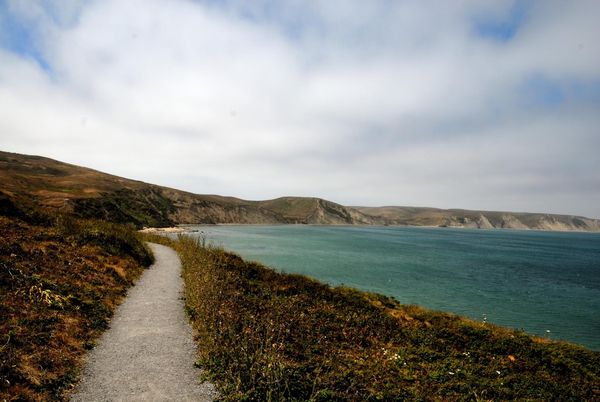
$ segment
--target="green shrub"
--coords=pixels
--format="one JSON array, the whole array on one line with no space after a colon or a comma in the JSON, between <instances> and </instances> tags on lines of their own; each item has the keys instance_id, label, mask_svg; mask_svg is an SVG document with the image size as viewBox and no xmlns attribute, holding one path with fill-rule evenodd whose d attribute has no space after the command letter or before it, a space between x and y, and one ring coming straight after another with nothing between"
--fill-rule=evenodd
<instances>
[{"instance_id":1,"label":"green shrub","mask_svg":"<svg viewBox=\"0 0 600 402\"><path fill-rule=\"evenodd\" d=\"M117 224L109 222L97 220L84 220L73 217L69 215L59 215L56 220L56 228L59 234L66 238L66 239L79 245L90 244L99 246L108 253L112 255L123 256L131 256L136 261L144 266L148 266L152 264L154 260L152 253L141 240L133 226Z\"/></svg>"}]
</instances>

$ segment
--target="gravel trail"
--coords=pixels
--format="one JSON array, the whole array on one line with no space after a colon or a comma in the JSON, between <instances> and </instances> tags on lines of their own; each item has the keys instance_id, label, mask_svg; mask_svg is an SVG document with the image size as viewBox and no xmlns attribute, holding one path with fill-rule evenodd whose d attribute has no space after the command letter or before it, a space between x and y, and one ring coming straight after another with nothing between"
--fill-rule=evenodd
<instances>
[{"instance_id":1,"label":"gravel trail","mask_svg":"<svg viewBox=\"0 0 600 402\"><path fill-rule=\"evenodd\" d=\"M101 337L96 346L88 355L83 376L72 397L71 401L212 401L217 395L212 384L199 382L200 369L195 368L195 346L182 301L183 282L180 276L181 264L175 251L165 246L149 243L157 261L142 276L135 286L131 288L126 299L118 308L111 322L111 327Z\"/></svg>"}]
</instances>

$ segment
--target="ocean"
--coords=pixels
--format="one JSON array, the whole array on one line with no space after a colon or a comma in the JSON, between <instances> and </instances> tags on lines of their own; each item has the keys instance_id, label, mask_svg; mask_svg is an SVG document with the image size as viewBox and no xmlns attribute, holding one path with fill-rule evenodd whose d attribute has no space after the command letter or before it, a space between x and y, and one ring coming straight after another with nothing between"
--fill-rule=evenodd
<instances>
[{"instance_id":1,"label":"ocean","mask_svg":"<svg viewBox=\"0 0 600 402\"><path fill-rule=\"evenodd\" d=\"M432 309L452 312L478 320L524 330L530 334L573 342L600 351L600 234L530 231L403 227L283 225L279 226L197 226L195 236L203 236L206 241L237 253L246 259L258 261L279 271L303 274L333 285L344 285L392 296L403 304L416 304Z\"/></svg>"}]
</instances>

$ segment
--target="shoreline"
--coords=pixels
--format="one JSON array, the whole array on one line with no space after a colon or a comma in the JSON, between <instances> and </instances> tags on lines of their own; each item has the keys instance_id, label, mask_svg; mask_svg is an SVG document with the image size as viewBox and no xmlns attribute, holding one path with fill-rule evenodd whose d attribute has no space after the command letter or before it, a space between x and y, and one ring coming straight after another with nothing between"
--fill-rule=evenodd
<instances>
[{"instance_id":1,"label":"shoreline","mask_svg":"<svg viewBox=\"0 0 600 402\"><path fill-rule=\"evenodd\" d=\"M302 226L307 227L311 226L316 227L355 227L402 228L446 229L493 231L495 230L504 231L544 232L553 233L576 233L599 234L600 231L578 230L565 229L563 230L556 230L533 228L500 228L494 227L490 228L486 228L459 226L444 226L422 225L403 225L399 224L381 225L357 224L317 224L311 223L307 224L303 223L186 223L175 226L165 227L146 227L137 231L141 233L158 234L176 234L195 233L201 231L191 228L200 227L237 226L257 227L262 226Z\"/></svg>"},{"instance_id":2,"label":"shoreline","mask_svg":"<svg viewBox=\"0 0 600 402\"><path fill-rule=\"evenodd\" d=\"M170 227L145 227L137 231L140 233L149 234L159 234L157 235L166 234L175 234L194 233L199 231L188 228L186 228L179 226L172 226ZM200 226L198 225L190 225L193 226Z\"/></svg>"}]
</instances>

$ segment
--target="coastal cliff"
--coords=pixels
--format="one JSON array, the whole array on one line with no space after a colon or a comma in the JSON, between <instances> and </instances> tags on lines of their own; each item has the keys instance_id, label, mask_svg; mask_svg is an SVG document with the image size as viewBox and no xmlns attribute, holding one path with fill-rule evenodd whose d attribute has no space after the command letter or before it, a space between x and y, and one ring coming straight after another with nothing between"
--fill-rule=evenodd
<instances>
[{"instance_id":1,"label":"coastal cliff","mask_svg":"<svg viewBox=\"0 0 600 402\"><path fill-rule=\"evenodd\" d=\"M456 209L445 209L410 207L391 207L353 207L358 211L374 219L382 219L386 224L395 225L430 226L491 229L489 228L507 229L563 231L600 231L600 221L580 216L534 213L499 212L493 211L476 211Z\"/></svg>"}]
</instances>

